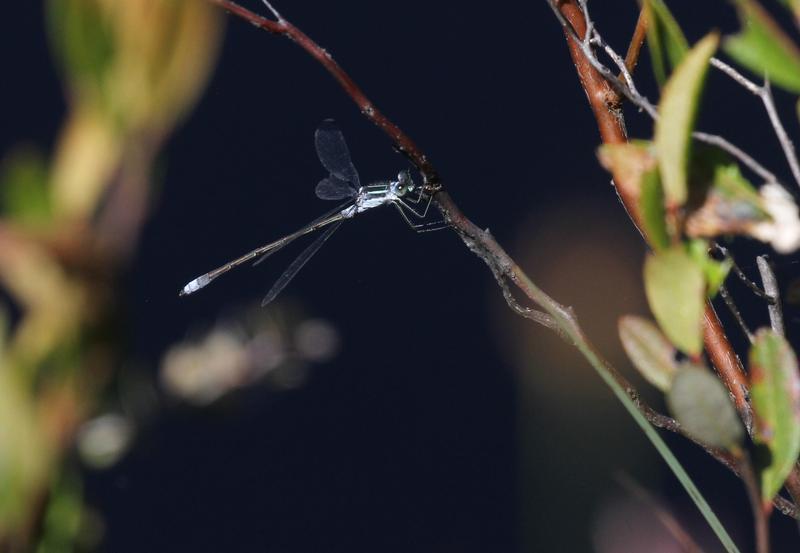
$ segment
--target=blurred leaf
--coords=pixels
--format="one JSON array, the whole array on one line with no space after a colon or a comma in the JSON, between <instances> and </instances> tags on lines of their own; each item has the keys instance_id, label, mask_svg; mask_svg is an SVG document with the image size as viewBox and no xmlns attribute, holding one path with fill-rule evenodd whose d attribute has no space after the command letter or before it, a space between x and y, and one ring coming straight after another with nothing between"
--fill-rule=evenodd
<instances>
[{"instance_id":1,"label":"blurred leaf","mask_svg":"<svg viewBox=\"0 0 800 553\"><path fill-rule=\"evenodd\" d=\"M793 93L800 93L800 50L772 19L766 11L754 0L735 0L743 31L736 35L726 38L723 45L724 51L741 65L758 75Z\"/></svg>"},{"instance_id":2,"label":"blurred leaf","mask_svg":"<svg viewBox=\"0 0 800 553\"><path fill-rule=\"evenodd\" d=\"M9 328L9 318L7 310L4 305L0 302L0 367L7 366L7 361L4 359L7 352L7 344Z\"/></svg>"},{"instance_id":3,"label":"blurred leaf","mask_svg":"<svg viewBox=\"0 0 800 553\"><path fill-rule=\"evenodd\" d=\"M221 36L221 12L209 3L184 0L49 0L49 17L53 48L61 57L72 108L52 169L53 205L58 215L75 220L86 220L96 213L100 201L114 179L136 181L141 188L148 185L148 176L157 150L174 126L195 102L202 91L215 61ZM146 197L132 189L127 195Z\"/></svg>"},{"instance_id":4,"label":"blurred leaf","mask_svg":"<svg viewBox=\"0 0 800 553\"><path fill-rule=\"evenodd\" d=\"M720 447L733 451L737 450L744 436L743 428L727 390L717 377L704 367L684 363L678 371L666 398L670 410L675 418L688 433L709 446Z\"/></svg>"},{"instance_id":5,"label":"blurred leaf","mask_svg":"<svg viewBox=\"0 0 800 553\"><path fill-rule=\"evenodd\" d=\"M742 175L737 164L726 160L719 160L711 169L712 179L708 186L704 202L701 207L691 212L687 217L685 230L688 235L694 237L714 237L722 235L750 234L755 224L772 220L756 188Z\"/></svg>"},{"instance_id":6,"label":"blurred leaf","mask_svg":"<svg viewBox=\"0 0 800 553\"><path fill-rule=\"evenodd\" d=\"M678 66L689 50L689 45L679 26L663 0L645 0L643 7L646 11L647 24L647 39L654 72L659 86L663 86L667 79L669 72L667 68L667 59L672 70Z\"/></svg>"},{"instance_id":7,"label":"blurred leaf","mask_svg":"<svg viewBox=\"0 0 800 553\"><path fill-rule=\"evenodd\" d=\"M665 249L669 246L670 240L667 228L666 214L664 204L664 195L658 171L654 168L643 175L639 205L643 227L650 243L655 250Z\"/></svg>"},{"instance_id":8,"label":"blurred leaf","mask_svg":"<svg viewBox=\"0 0 800 553\"><path fill-rule=\"evenodd\" d=\"M670 389L677 367L675 360L676 349L664 336L655 324L644 318L629 315L621 317L618 324L620 339L627 354L633 364L644 378L655 387L665 392Z\"/></svg>"},{"instance_id":9,"label":"blurred leaf","mask_svg":"<svg viewBox=\"0 0 800 553\"><path fill-rule=\"evenodd\" d=\"M607 170L612 173L616 186L624 191L628 195L638 198L640 194L642 176L656 166L656 159L652 152L652 143L648 141L634 140L626 143L614 144L605 144L599 147L597 151L598 158L602 166Z\"/></svg>"},{"instance_id":10,"label":"blurred leaf","mask_svg":"<svg viewBox=\"0 0 800 553\"><path fill-rule=\"evenodd\" d=\"M717 261L709 258L704 266L707 283L707 294L709 298L714 298L727 277L733 265L733 261L730 257L721 261Z\"/></svg>"},{"instance_id":11,"label":"blurred leaf","mask_svg":"<svg viewBox=\"0 0 800 553\"><path fill-rule=\"evenodd\" d=\"M58 262L47 247L36 241L18 237L9 232L4 247L0 248L0 281L6 293L12 296L16 305L24 310L25 316L18 320L14 330L13 338L9 344L9 355L26 369L39 368L41 363L52 355L56 349L77 340L81 330L81 323L89 316L84 314L91 294L103 293L96 288L90 291L73 278ZM21 372L22 367L17 367L17 371Z\"/></svg>"},{"instance_id":12,"label":"blurred leaf","mask_svg":"<svg viewBox=\"0 0 800 553\"><path fill-rule=\"evenodd\" d=\"M606 144L598 148L597 153L601 165L612 173L616 186L622 195L633 199L640 211L640 217L646 237L654 249L659 249L667 243L666 234L666 222L663 215L663 190L655 173L657 169L657 161L653 153L652 143L648 141L634 140L627 143L617 144Z\"/></svg>"},{"instance_id":13,"label":"blurred leaf","mask_svg":"<svg viewBox=\"0 0 800 553\"><path fill-rule=\"evenodd\" d=\"M17 379L14 366L8 363L5 356L0 372L0 537L17 533L26 521L28 514L27 509L36 498L36 493L40 491L47 482L50 459L50 454L37 424L35 406L31 397Z\"/></svg>"},{"instance_id":14,"label":"blurred leaf","mask_svg":"<svg viewBox=\"0 0 800 553\"><path fill-rule=\"evenodd\" d=\"M113 29L109 20L104 14L101 0L49 0L47 14L48 26L53 52L63 67L70 81L78 85L80 94L91 94L97 99L102 98L105 84L114 57L115 49Z\"/></svg>"},{"instance_id":15,"label":"blurred leaf","mask_svg":"<svg viewBox=\"0 0 800 553\"><path fill-rule=\"evenodd\" d=\"M691 136L710 59L717 47L718 35L712 32L696 44L673 73L664 88L659 108L659 117L656 122L654 140L658 158L658 163L667 200L667 209L682 205L687 201L688 192L687 188L690 153Z\"/></svg>"},{"instance_id":16,"label":"blurred leaf","mask_svg":"<svg viewBox=\"0 0 800 553\"><path fill-rule=\"evenodd\" d=\"M800 22L800 0L780 0L786 7L792 11L796 19L796 23Z\"/></svg>"},{"instance_id":17,"label":"blurred leaf","mask_svg":"<svg viewBox=\"0 0 800 553\"><path fill-rule=\"evenodd\" d=\"M707 283L707 287L706 292L708 297L714 297L725 280L733 264L732 259L728 258L721 261L717 261L709 256L709 246L706 240L698 239L688 240L687 247L687 251L694 261L702 270Z\"/></svg>"},{"instance_id":18,"label":"blurred leaf","mask_svg":"<svg viewBox=\"0 0 800 553\"><path fill-rule=\"evenodd\" d=\"M39 153L28 149L20 149L10 154L4 159L0 168L0 200L4 214L22 224L33 225L43 225L49 222L51 214L51 207L48 186L48 174L45 160Z\"/></svg>"},{"instance_id":19,"label":"blurred leaf","mask_svg":"<svg viewBox=\"0 0 800 553\"><path fill-rule=\"evenodd\" d=\"M81 527L83 508L83 494L81 482L79 476L66 471L53 486L44 516L42 531L37 550L38 553L70 553L74 551L76 543Z\"/></svg>"},{"instance_id":20,"label":"blurred leaf","mask_svg":"<svg viewBox=\"0 0 800 553\"><path fill-rule=\"evenodd\" d=\"M761 476L762 498L767 504L780 489L800 454L800 375L798 369L796 355L784 338L765 327L757 332L755 341L750 351L750 380L752 405L756 419L755 440L767 445L771 453L770 463L762 471Z\"/></svg>"},{"instance_id":21,"label":"blurred leaf","mask_svg":"<svg viewBox=\"0 0 800 553\"><path fill-rule=\"evenodd\" d=\"M680 244L669 249L649 255L645 261L644 272L645 289L650 307L663 331L676 347L689 355L698 355L702 348L702 324L706 285L702 269L690 256Z\"/></svg>"}]
</instances>

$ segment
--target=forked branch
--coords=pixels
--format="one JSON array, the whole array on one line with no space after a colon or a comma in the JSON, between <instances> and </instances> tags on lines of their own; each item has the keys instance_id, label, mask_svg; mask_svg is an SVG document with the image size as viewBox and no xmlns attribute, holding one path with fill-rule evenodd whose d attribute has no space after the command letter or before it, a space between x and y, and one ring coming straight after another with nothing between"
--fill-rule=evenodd
<instances>
[{"instance_id":1,"label":"forked branch","mask_svg":"<svg viewBox=\"0 0 800 553\"><path fill-rule=\"evenodd\" d=\"M289 38L320 63L336 80L365 116L386 134L398 150L410 160L424 177L427 193L434 194L434 203L446 221L470 250L487 264L499 283L510 306L516 313L557 331L564 339L576 347L615 391L627 396L646 419L654 426L686 435L678 423L672 419L658 413L643 402L634 386L601 357L583 333L572 311L551 298L534 284L516 263L494 239L491 233L480 228L464 215L448 193L442 189L438 173L428 158L409 137L374 105L352 79L327 52L265 2L276 19L265 18L229 0L208 0L216 5L266 31ZM625 138L621 117L612 108L617 96L606 81L581 54L580 46L571 41L570 45L585 88L589 94L604 142L623 142ZM720 327L710 331L714 339L705 341L717 368L721 373L727 370L733 373L731 380L741 382L741 368ZM505 282L510 281L530 301L543 310L539 311L518 304ZM711 455L732 470L736 471L734 461L724 452L700 444ZM783 500L779 506L780 511L796 517L798 513L795 506ZM582 18L580 8L572 3L567 4L578 10L579 20L572 22L574 27ZM739 391L746 406L743 386ZM707 312L715 316L709 305ZM636 212L629 209L634 218Z\"/></svg>"}]
</instances>

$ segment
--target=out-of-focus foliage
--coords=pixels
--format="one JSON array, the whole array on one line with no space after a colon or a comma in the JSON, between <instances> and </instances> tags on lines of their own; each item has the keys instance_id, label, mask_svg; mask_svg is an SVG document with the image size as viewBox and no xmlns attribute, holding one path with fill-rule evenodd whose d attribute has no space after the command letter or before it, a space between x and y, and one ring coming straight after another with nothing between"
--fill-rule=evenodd
<instances>
[{"instance_id":1,"label":"out-of-focus foliage","mask_svg":"<svg viewBox=\"0 0 800 553\"><path fill-rule=\"evenodd\" d=\"M783 337L768 329L760 329L750 352L750 379L752 403L756 420L755 439L768 447L770 454L769 462L762 468L761 475L762 499L768 504L780 488L800 455L800 376L798 372L797 357Z\"/></svg>"},{"instance_id":2,"label":"out-of-focus foliage","mask_svg":"<svg viewBox=\"0 0 800 553\"><path fill-rule=\"evenodd\" d=\"M685 363L677 372L672 386L667 395L667 401L673 415L689 433L707 445L724 448L734 452L738 452L744 435L744 430L727 391L719 379L705 367Z\"/></svg>"},{"instance_id":3,"label":"out-of-focus foliage","mask_svg":"<svg viewBox=\"0 0 800 553\"><path fill-rule=\"evenodd\" d=\"M55 207L59 215L84 217L93 210L122 158L134 162L139 150L152 147L148 142L160 140L195 102L206 81L214 60L220 37L220 24L212 8L197 1L188 6L186 0L138 0L123 2L112 0L50 0L48 4L48 22L53 50L58 56L73 109L72 114L63 133L52 179Z\"/></svg>"},{"instance_id":4,"label":"out-of-focus foliage","mask_svg":"<svg viewBox=\"0 0 800 553\"><path fill-rule=\"evenodd\" d=\"M735 0L741 24L743 29L741 33L727 38L723 45L725 52L738 62L761 78L765 78L779 86L793 93L800 93L800 50L758 3L753 0Z\"/></svg>"},{"instance_id":5,"label":"out-of-focus foliage","mask_svg":"<svg viewBox=\"0 0 800 553\"><path fill-rule=\"evenodd\" d=\"M680 206L686 202L688 195L688 174L691 136L710 59L716 50L719 40L718 34L712 33L697 43L678 66L664 87L662 98L659 104L659 118L656 122L654 141L662 181L668 208Z\"/></svg>"},{"instance_id":6,"label":"out-of-focus foliage","mask_svg":"<svg viewBox=\"0 0 800 553\"><path fill-rule=\"evenodd\" d=\"M30 148L22 148L7 155L0 170L0 208L5 217L17 224L32 227L42 227L48 223L52 214L51 210L46 161L41 154Z\"/></svg>"},{"instance_id":7,"label":"out-of-focus foliage","mask_svg":"<svg viewBox=\"0 0 800 553\"><path fill-rule=\"evenodd\" d=\"M654 72L659 85L663 86L667 80L670 71L679 65L689 50L689 45L678 24L663 0L645 0L643 7L647 21L647 40L651 59Z\"/></svg>"},{"instance_id":8,"label":"out-of-focus foliage","mask_svg":"<svg viewBox=\"0 0 800 553\"><path fill-rule=\"evenodd\" d=\"M278 388L289 389L302 384L311 363L323 362L334 356L339 346L339 335L332 325L322 319L300 319L290 312L277 316L281 311L273 309L268 313L258 307L242 313L238 322L220 322L199 337L174 344L163 357L160 376L164 389L176 397L194 405L207 405L232 392L258 382L264 382Z\"/></svg>"},{"instance_id":9,"label":"out-of-focus foliage","mask_svg":"<svg viewBox=\"0 0 800 553\"><path fill-rule=\"evenodd\" d=\"M652 151L652 145L649 141L636 140L625 143L615 144L604 144L598 148L597 154L601 164L613 174L616 185L635 198L639 198L641 187L641 179L646 172L656 167L656 158Z\"/></svg>"},{"instance_id":10,"label":"out-of-focus foliage","mask_svg":"<svg viewBox=\"0 0 800 553\"><path fill-rule=\"evenodd\" d=\"M718 261L709 257L709 244L706 240L698 239L693 239L686 241L686 251L702 272L706 283L706 296L713 297L725 280L732 266L732 260L728 258Z\"/></svg>"},{"instance_id":11,"label":"out-of-focus foliage","mask_svg":"<svg viewBox=\"0 0 800 553\"><path fill-rule=\"evenodd\" d=\"M0 340L0 550L73 551L85 519L78 476L67 478L62 453L72 446L83 422L94 414L108 381L113 378L119 364L116 337L105 329L114 327L113 314L117 272L132 250L149 206L153 162L166 137L197 100L212 69L221 36L221 17L208 3L185 0L48 0L47 9L50 38L67 90L69 111L50 160L29 146L5 153L0 172L0 284L18 312L12 327L3 324Z\"/></svg>"},{"instance_id":12,"label":"out-of-focus foliage","mask_svg":"<svg viewBox=\"0 0 800 553\"><path fill-rule=\"evenodd\" d=\"M666 335L677 348L690 355L698 355L702 348L702 325L706 285L702 270L681 245L648 256L644 268L644 285L649 304L660 326Z\"/></svg>"},{"instance_id":13,"label":"out-of-focus foliage","mask_svg":"<svg viewBox=\"0 0 800 553\"><path fill-rule=\"evenodd\" d=\"M631 361L643 377L652 385L665 392L670 389L678 366L675 358L677 351L670 341L663 335L656 325L644 318L629 315L621 318L619 322L619 335L624 348Z\"/></svg>"},{"instance_id":14,"label":"out-of-focus foliage","mask_svg":"<svg viewBox=\"0 0 800 553\"><path fill-rule=\"evenodd\" d=\"M709 34L688 52L679 26L662 0L648 0L642 5L648 22L648 40L656 77L660 84L667 76L667 59L674 68L662 91L652 148L644 142L601 148L599 155L602 164L613 173L616 183L626 196L636 198L636 215L654 251L645 260L644 284L650 306L665 337L636 317L624 317L620 323L620 337L635 367L666 394L672 412L685 429L705 444L726 448L741 460L739 444L745 434L726 390L707 369L687 364L676 370L672 344L698 364L702 350L702 323L706 296L714 297L733 267L732 259L716 260L709 255L710 240L742 234L768 243L779 253L792 253L800 247L800 210L791 195L778 183L771 180L757 188L742 173L739 165L720 149L696 143L692 136L706 75L719 40L715 33ZM800 383L796 357L786 339L772 331L760 330L750 352L750 390L756 421L754 439L769 451L760 469L762 498L766 509L796 464L800 449ZM745 68L793 93L800 93L800 50L755 0L734 0L743 31L723 41L724 51ZM764 177L744 156L737 156L742 163ZM798 14L798 1L782 2ZM657 170L651 168L652 160L657 161Z\"/></svg>"},{"instance_id":15,"label":"out-of-focus foliage","mask_svg":"<svg viewBox=\"0 0 800 553\"><path fill-rule=\"evenodd\" d=\"M641 185L641 193L639 201L639 207L645 232L650 239L650 243L655 250L663 250L671 244L670 232L667 225L667 216L664 203L664 191L658 170L654 168L643 174Z\"/></svg>"}]
</instances>

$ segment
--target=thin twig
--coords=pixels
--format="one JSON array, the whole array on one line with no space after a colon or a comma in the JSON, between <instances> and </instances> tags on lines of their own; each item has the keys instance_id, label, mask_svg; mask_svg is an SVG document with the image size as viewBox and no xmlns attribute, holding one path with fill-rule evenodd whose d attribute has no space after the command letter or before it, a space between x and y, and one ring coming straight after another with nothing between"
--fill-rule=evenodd
<instances>
[{"instance_id":1,"label":"thin twig","mask_svg":"<svg viewBox=\"0 0 800 553\"><path fill-rule=\"evenodd\" d=\"M716 58L711 58L711 64L734 80L744 88L761 99L782 149L796 183L800 186L800 166L794 146L785 129L777 112L769 81L765 80L764 85L760 86L748 79L731 66Z\"/></svg>"},{"instance_id":2,"label":"thin twig","mask_svg":"<svg viewBox=\"0 0 800 553\"><path fill-rule=\"evenodd\" d=\"M772 301L768 306L768 311L772 330L780 336L785 336L785 330L783 316L780 301L778 284L774 273L771 268L766 256L758 256L756 259L759 271L764 287L766 293Z\"/></svg>"},{"instance_id":3,"label":"thin twig","mask_svg":"<svg viewBox=\"0 0 800 553\"><path fill-rule=\"evenodd\" d=\"M274 21L264 18L229 0L209 0L224 9L269 32L289 37L321 64L337 81L346 93L359 107L363 114L387 134L397 148L404 153L424 176L434 195L434 202L444 219L460 237L467 247L488 265L494 275L510 281L531 301L546 311L547 318L536 316L534 320L544 325L556 324L563 336L580 350L595 368L602 366L603 370L628 396L652 425L673 432L679 433L696 442L723 465L736 472L735 461L727 452L706 446L687 435L676 421L655 411L641 400L637 390L607 362L600 356L586 338L571 310L558 303L536 286L487 231L483 231L463 214L447 192L441 188L438 174L427 157L408 136L378 110L349 76L333 59L329 54L284 18ZM621 120L609 111L607 81L595 72L584 74L584 86L589 87L595 96L590 95L605 141L623 142L625 138ZM741 368L721 328L706 325L706 342L709 353L718 370L734 373ZM582 72L590 69L578 50L576 62ZM516 301L512 297L511 308L524 316L532 313L517 303L519 310L513 306ZM792 505L782 505L782 511L796 515L798 510ZM706 314L713 313L713 309L707 303ZM500 289L508 288L504 279Z\"/></svg>"},{"instance_id":4,"label":"thin twig","mask_svg":"<svg viewBox=\"0 0 800 553\"><path fill-rule=\"evenodd\" d=\"M579 46L585 58L591 65L609 84L619 95L624 97L641 110L645 112L654 120L658 120L658 113L655 107L645 96L638 92L623 60L602 38L593 26L589 27L592 33L591 37L586 33L582 39L573 25L564 16L556 4L556 0L547 0L549 4L565 31ZM779 184L777 177L770 171L764 167L751 156L722 136L698 131L691 133L693 137L700 141L717 147L730 154L767 182ZM595 55L591 45L596 45L602 48L614 62L623 77L624 82L610 71ZM581 8L583 14L589 13L584 2ZM792 147L791 153L795 152Z\"/></svg>"},{"instance_id":5,"label":"thin twig","mask_svg":"<svg viewBox=\"0 0 800 553\"><path fill-rule=\"evenodd\" d=\"M564 30L571 56L579 75L580 82L585 90L599 128L602 141L606 144L625 143L627 139L620 111L608 103L608 87L612 86L602 72L597 69L592 59L593 52L588 53L582 48L580 36L585 32L585 23L582 10L576 5L574 0L563 0L556 5L555 0L548 0ZM712 363L728 389L740 415L749 432L752 428L752 412L747 397L747 383L741 363L725 334L724 330L711 304L707 301L704 316L704 343ZM638 198L627 189L617 187L617 191L629 215L641 233L642 228L638 207Z\"/></svg>"},{"instance_id":6,"label":"thin twig","mask_svg":"<svg viewBox=\"0 0 800 553\"><path fill-rule=\"evenodd\" d=\"M569 51L595 117L603 142L607 144L624 143L626 138L622 115L617 104L608 102L609 95L608 88L622 83L616 78L609 80L606 73L596 68L596 62L591 51L586 52L581 46L582 42L580 36L587 29L582 10L575 5L575 0L559 0L558 5L552 0L547 0L566 33ZM707 301L704 313L703 331L705 348L711 362L730 394L748 433L753 433L753 416L748 397L748 385L741 362L733 349L711 304ZM642 227L636 199L629 190L616 188L618 194L637 229L642 233ZM800 470L796 466L784 484L795 502L800 504ZM732 154L744 153L737 149ZM767 178L771 182L777 179Z\"/></svg>"},{"instance_id":7,"label":"thin twig","mask_svg":"<svg viewBox=\"0 0 800 553\"><path fill-rule=\"evenodd\" d=\"M734 258L730 253L728 249L721 245L717 242L713 242L711 246L711 251L718 253L725 259L729 260L731 264L732 270L739 280L745 284L756 296L764 300L770 305L774 304L775 300L763 290L745 274L736 262Z\"/></svg>"},{"instance_id":8,"label":"thin twig","mask_svg":"<svg viewBox=\"0 0 800 553\"><path fill-rule=\"evenodd\" d=\"M438 174L426 156L408 136L381 112L377 108L360 88L332 57L329 53L286 19L276 15L279 19L275 21L263 17L230 0L208 0L229 12L271 33L285 36L294 42L309 54L329 72L359 108L362 114L389 136L396 148L412 162L424 177L427 189L435 191L439 185ZM277 14L273 7L269 6L273 13Z\"/></svg>"},{"instance_id":9,"label":"thin twig","mask_svg":"<svg viewBox=\"0 0 800 553\"><path fill-rule=\"evenodd\" d=\"M721 136L698 131L696 131L691 134L696 139L707 144L715 146L730 154L741 162L768 183L780 184L777 178L774 174L759 163L751 156L732 143L728 140Z\"/></svg>"},{"instance_id":10,"label":"thin twig","mask_svg":"<svg viewBox=\"0 0 800 553\"><path fill-rule=\"evenodd\" d=\"M554 319L548 314L538 310L523 306L517 301L509 287L501 271L496 267L489 265L490 269L498 284L509 307L519 315L558 333L560 333L560 329Z\"/></svg>"},{"instance_id":11,"label":"thin twig","mask_svg":"<svg viewBox=\"0 0 800 553\"><path fill-rule=\"evenodd\" d=\"M647 35L648 22L647 20L646 11L643 6L640 10L639 16L625 57L625 65L629 73L633 73L638 62L641 50Z\"/></svg>"},{"instance_id":12,"label":"thin twig","mask_svg":"<svg viewBox=\"0 0 800 553\"><path fill-rule=\"evenodd\" d=\"M624 96L636 106L648 113L655 120L658 116L655 107L633 87L627 86L618 78L601 62L597 59L592 49L592 45L596 44L607 51L605 44L592 27L591 19L583 19L588 28L579 33L568 19L562 13L554 0L547 1L565 31L579 48L588 62L620 96ZM614 60L627 82L630 75L625 66L624 61L620 64ZM581 33L586 38L580 38ZM617 54L616 59L621 59ZM632 78L628 82L632 84ZM592 34L586 31L591 30ZM584 6L582 11L586 11ZM596 41L591 39L596 37Z\"/></svg>"},{"instance_id":13,"label":"thin twig","mask_svg":"<svg viewBox=\"0 0 800 553\"><path fill-rule=\"evenodd\" d=\"M748 340L751 344L754 343L754 337L747 325L725 285L721 285L719 288L719 292L729 310L745 335Z\"/></svg>"}]
</instances>

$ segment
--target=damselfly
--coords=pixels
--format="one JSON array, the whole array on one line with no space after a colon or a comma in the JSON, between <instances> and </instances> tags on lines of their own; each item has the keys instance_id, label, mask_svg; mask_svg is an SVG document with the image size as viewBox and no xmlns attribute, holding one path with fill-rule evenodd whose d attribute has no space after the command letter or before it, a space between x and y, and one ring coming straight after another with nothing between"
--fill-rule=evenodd
<instances>
[{"instance_id":1,"label":"damselfly","mask_svg":"<svg viewBox=\"0 0 800 553\"><path fill-rule=\"evenodd\" d=\"M275 241L255 249L217 268L194 279L184 286L180 292L181 296L193 293L208 285L211 281L234 268L257 258L256 264L300 237L326 227L325 231L309 246L298 257L277 280L262 302L262 306L272 302L299 271L341 225L345 221L361 213L379 206L394 205L408 224L417 231L436 230L429 224L413 224L409 216L424 219L429 211L433 193L417 186L406 169L401 171L395 180L381 181L361 186L359 176L351 160L349 151L343 135L332 120L325 120L315 132L315 144L318 156L322 164L330 174L316 185L316 197L325 200L346 200L343 204L323 215L297 231Z\"/></svg>"}]
</instances>

